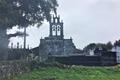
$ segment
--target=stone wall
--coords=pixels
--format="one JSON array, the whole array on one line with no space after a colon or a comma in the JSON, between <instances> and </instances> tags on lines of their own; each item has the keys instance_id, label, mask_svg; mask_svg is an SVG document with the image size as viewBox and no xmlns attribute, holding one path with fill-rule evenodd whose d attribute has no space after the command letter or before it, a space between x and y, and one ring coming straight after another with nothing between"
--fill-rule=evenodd
<instances>
[{"instance_id":1,"label":"stone wall","mask_svg":"<svg viewBox=\"0 0 120 80\"><path fill-rule=\"evenodd\" d=\"M76 65L89 66L115 66L116 64L116 60L115 56L110 56L112 57L106 56L86 56L76 55L72 55L74 56L61 57L57 56L59 57L53 57L54 60L60 63L67 65ZM111 54L109 53L108 53L106 54Z\"/></svg>"},{"instance_id":2,"label":"stone wall","mask_svg":"<svg viewBox=\"0 0 120 80\"><path fill-rule=\"evenodd\" d=\"M58 37L54 38L46 37L45 39L41 39L40 41L39 50L38 49L39 53L40 61L44 61L48 59L48 56L67 56L75 54L76 49L77 50L72 40L73 39L59 39Z\"/></svg>"},{"instance_id":3,"label":"stone wall","mask_svg":"<svg viewBox=\"0 0 120 80\"><path fill-rule=\"evenodd\" d=\"M0 29L0 60L3 59L7 59L7 53L9 41L8 39L6 30Z\"/></svg>"},{"instance_id":4,"label":"stone wall","mask_svg":"<svg viewBox=\"0 0 120 80\"><path fill-rule=\"evenodd\" d=\"M28 72L29 70L28 66L26 62L18 61L11 61L7 62L9 61L3 61L5 62L0 62L0 80L12 80L13 77L19 74L21 74L25 72Z\"/></svg>"},{"instance_id":5,"label":"stone wall","mask_svg":"<svg viewBox=\"0 0 120 80\"><path fill-rule=\"evenodd\" d=\"M75 46L72 40L73 39L64 39L64 53L65 51L64 55L68 56L69 55L75 54L76 47Z\"/></svg>"}]
</instances>

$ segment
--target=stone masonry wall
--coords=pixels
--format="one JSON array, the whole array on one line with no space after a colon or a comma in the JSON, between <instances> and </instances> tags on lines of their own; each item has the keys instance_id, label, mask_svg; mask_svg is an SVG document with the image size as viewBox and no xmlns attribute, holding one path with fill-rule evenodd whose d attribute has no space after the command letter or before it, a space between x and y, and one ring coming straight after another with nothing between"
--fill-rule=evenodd
<instances>
[{"instance_id":1,"label":"stone masonry wall","mask_svg":"<svg viewBox=\"0 0 120 80\"><path fill-rule=\"evenodd\" d=\"M17 76L15 75L21 74L25 72L28 72L29 70L27 63L19 61L8 61L10 62L7 61L5 62L0 62L0 80L12 80L12 77Z\"/></svg>"}]
</instances>

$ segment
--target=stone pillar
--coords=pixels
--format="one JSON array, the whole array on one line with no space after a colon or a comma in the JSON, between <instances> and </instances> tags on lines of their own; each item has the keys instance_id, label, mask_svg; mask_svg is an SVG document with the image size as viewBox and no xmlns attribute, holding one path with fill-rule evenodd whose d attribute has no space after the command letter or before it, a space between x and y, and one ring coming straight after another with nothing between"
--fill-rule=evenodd
<instances>
[{"instance_id":1,"label":"stone pillar","mask_svg":"<svg viewBox=\"0 0 120 80\"><path fill-rule=\"evenodd\" d=\"M17 49L19 49L19 41L17 44Z\"/></svg>"},{"instance_id":2,"label":"stone pillar","mask_svg":"<svg viewBox=\"0 0 120 80\"><path fill-rule=\"evenodd\" d=\"M7 58L8 48L9 41L7 35L7 31L3 29L0 29L0 59L6 59Z\"/></svg>"},{"instance_id":3,"label":"stone pillar","mask_svg":"<svg viewBox=\"0 0 120 80\"><path fill-rule=\"evenodd\" d=\"M50 36L54 35L52 33L52 25L50 21L50 29L49 27Z\"/></svg>"},{"instance_id":4,"label":"stone pillar","mask_svg":"<svg viewBox=\"0 0 120 80\"><path fill-rule=\"evenodd\" d=\"M11 43L11 49L13 49L13 43Z\"/></svg>"},{"instance_id":5,"label":"stone pillar","mask_svg":"<svg viewBox=\"0 0 120 80\"><path fill-rule=\"evenodd\" d=\"M64 36L63 31L64 33L63 25L63 21L61 21L61 35L62 39Z\"/></svg>"},{"instance_id":6,"label":"stone pillar","mask_svg":"<svg viewBox=\"0 0 120 80\"><path fill-rule=\"evenodd\" d=\"M24 29L24 49L26 49L26 26Z\"/></svg>"},{"instance_id":7,"label":"stone pillar","mask_svg":"<svg viewBox=\"0 0 120 80\"><path fill-rule=\"evenodd\" d=\"M57 26L55 27L56 29L55 28L56 36L58 36Z\"/></svg>"},{"instance_id":8,"label":"stone pillar","mask_svg":"<svg viewBox=\"0 0 120 80\"><path fill-rule=\"evenodd\" d=\"M29 50L30 49L29 44L27 48Z\"/></svg>"}]
</instances>

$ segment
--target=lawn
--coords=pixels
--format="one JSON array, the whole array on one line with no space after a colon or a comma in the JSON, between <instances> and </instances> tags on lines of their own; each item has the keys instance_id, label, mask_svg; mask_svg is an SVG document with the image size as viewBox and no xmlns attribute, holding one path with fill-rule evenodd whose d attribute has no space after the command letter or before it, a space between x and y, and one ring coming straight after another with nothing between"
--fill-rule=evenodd
<instances>
[{"instance_id":1,"label":"lawn","mask_svg":"<svg viewBox=\"0 0 120 80\"><path fill-rule=\"evenodd\" d=\"M77 66L75 67L66 68L62 68L52 67L42 68L38 70L34 70L28 73L25 73L21 75L19 75L13 79L11 80L120 80L120 68L116 67L83 67Z\"/></svg>"}]
</instances>

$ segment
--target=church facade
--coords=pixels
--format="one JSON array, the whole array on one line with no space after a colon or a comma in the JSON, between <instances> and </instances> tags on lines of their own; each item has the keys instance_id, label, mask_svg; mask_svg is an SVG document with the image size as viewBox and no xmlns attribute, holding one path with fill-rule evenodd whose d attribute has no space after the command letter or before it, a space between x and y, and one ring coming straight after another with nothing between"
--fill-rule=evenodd
<instances>
[{"instance_id":1,"label":"church facade","mask_svg":"<svg viewBox=\"0 0 120 80\"><path fill-rule=\"evenodd\" d=\"M47 59L49 55L50 56L67 56L75 54L77 49L76 48L72 40L72 38L68 39L64 39L64 30L63 23L64 25L63 21L60 20L60 16L53 16L53 17L50 22L49 32L49 36L44 38L45 39L40 39L39 52L39 54L41 58L42 60L42 58Z\"/></svg>"},{"instance_id":2,"label":"church facade","mask_svg":"<svg viewBox=\"0 0 120 80\"><path fill-rule=\"evenodd\" d=\"M64 36L64 30L63 23L64 25L63 21L61 21L59 16L53 16L50 22L49 31L49 36L44 38L45 39L40 39L40 43L39 47L35 48L34 50L33 48L34 53L40 52L38 53L39 57L39 58L41 62L46 61L46 60L51 61L51 59L60 63L70 65L76 65L93 66L107 66L116 65L116 54L115 52L111 52L102 50L97 50L95 53L99 55L85 55L87 54L80 51L80 50L76 48L73 42L72 38L68 39L65 39ZM37 51L38 49L39 48L39 51Z\"/></svg>"}]
</instances>

